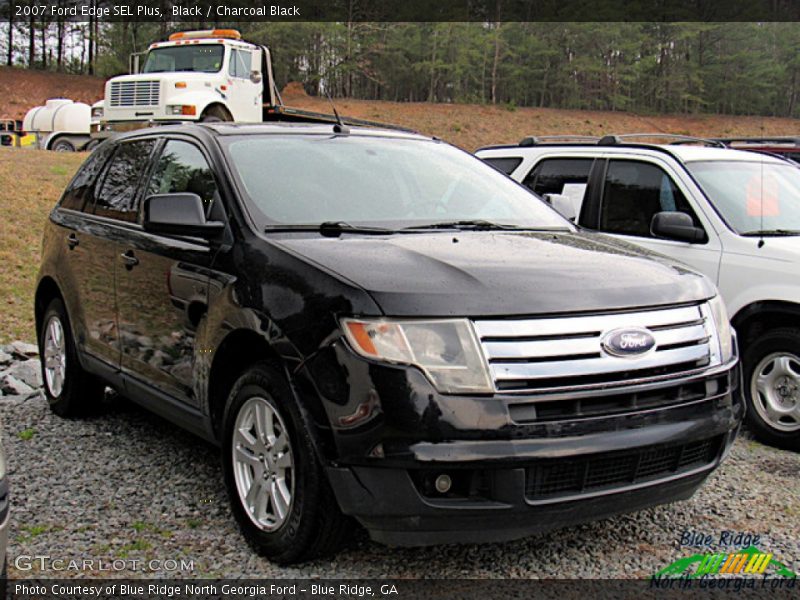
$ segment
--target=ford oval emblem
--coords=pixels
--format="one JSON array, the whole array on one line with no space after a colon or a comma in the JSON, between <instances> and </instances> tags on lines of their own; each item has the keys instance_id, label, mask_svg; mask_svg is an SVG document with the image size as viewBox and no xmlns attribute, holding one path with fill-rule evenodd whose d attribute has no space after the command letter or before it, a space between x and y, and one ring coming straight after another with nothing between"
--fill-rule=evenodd
<instances>
[{"instance_id":1,"label":"ford oval emblem","mask_svg":"<svg viewBox=\"0 0 800 600\"><path fill-rule=\"evenodd\" d=\"M606 353L616 357L629 358L637 358L649 352L655 347L656 343L655 338L649 330L642 328L619 328L609 332L601 339L601 346Z\"/></svg>"}]
</instances>

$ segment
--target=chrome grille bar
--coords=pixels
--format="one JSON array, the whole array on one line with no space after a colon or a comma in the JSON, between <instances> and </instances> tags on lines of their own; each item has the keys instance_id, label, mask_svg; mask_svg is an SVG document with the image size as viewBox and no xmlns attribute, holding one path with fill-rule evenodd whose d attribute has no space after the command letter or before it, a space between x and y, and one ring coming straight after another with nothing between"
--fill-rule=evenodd
<instances>
[{"instance_id":1,"label":"chrome grille bar","mask_svg":"<svg viewBox=\"0 0 800 600\"><path fill-rule=\"evenodd\" d=\"M576 383L583 385L588 379L595 378L604 385L640 378L650 370L658 370L658 374L689 372L709 363L715 356L715 330L709 314L698 305L668 309L586 316L528 319L476 320L474 325L497 389L520 391L567 387ZM605 353L601 344L603 337L613 329L644 327L652 333L656 343L652 350L640 356L620 357Z\"/></svg>"},{"instance_id":2,"label":"chrome grille bar","mask_svg":"<svg viewBox=\"0 0 800 600\"><path fill-rule=\"evenodd\" d=\"M149 80L147 81L136 81L112 82L110 92L110 105L113 107L155 106L159 104L160 98L160 82L156 80Z\"/></svg>"}]
</instances>

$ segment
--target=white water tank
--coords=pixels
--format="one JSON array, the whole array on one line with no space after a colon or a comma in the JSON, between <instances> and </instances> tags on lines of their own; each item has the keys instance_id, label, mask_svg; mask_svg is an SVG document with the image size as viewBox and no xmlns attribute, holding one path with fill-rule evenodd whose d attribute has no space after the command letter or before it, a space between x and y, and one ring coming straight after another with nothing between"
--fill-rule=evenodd
<instances>
[{"instance_id":1,"label":"white water tank","mask_svg":"<svg viewBox=\"0 0 800 600\"><path fill-rule=\"evenodd\" d=\"M90 134L91 108L87 104L61 98L47 100L44 106L38 106L31 109L26 113L23 123L23 129L28 132L37 132L48 133L52 132L82 134Z\"/></svg>"}]
</instances>

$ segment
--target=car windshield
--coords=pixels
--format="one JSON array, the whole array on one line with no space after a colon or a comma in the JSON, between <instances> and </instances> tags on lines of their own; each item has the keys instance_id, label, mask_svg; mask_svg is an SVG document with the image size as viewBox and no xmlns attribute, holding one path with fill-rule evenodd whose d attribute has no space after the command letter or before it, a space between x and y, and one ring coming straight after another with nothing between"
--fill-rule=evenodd
<instances>
[{"instance_id":1,"label":"car windshield","mask_svg":"<svg viewBox=\"0 0 800 600\"><path fill-rule=\"evenodd\" d=\"M221 44L191 44L193 45L173 46L153 49L149 51L142 71L144 73L175 72L202 72L211 73L220 71L223 61L225 47Z\"/></svg>"},{"instance_id":2,"label":"car windshield","mask_svg":"<svg viewBox=\"0 0 800 600\"><path fill-rule=\"evenodd\" d=\"M393 229L458 226L570 230L572 226L537 197L490 166L465 152L441 142L354 135L338 136L270 135L226 138L227 152L244 189L252 217L268 228L290 225L311 227L326 223L389 228Z\"/></svg>"},{"instance_id":3,"label":"car windshield","mask_svg":"<svg viewBox=\"0 0 800 600\"><path fill-rule=\"evenodd\" d=\"M771 162L719 161L688 162L687 167L713 204L732 228L742 235L758 235L762 234L789 235L800 234L800 168L790 164L779 164Z\"/></svg>"}]
</instances>

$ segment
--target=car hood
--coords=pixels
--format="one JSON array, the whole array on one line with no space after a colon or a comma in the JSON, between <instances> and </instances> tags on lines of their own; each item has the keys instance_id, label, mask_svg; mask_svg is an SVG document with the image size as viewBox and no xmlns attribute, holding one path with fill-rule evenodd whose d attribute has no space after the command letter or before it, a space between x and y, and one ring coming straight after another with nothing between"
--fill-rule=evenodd
<instances>
[{"instance_id":1,"label":"car hood","mask_svg":"<svg viewBox=\"0 0 800 600\"><path fill-rule=\"evenodd\" d=\"M660 255L648 255L642 250L601 235L584 233L482 232L435 233L385 235L343 235L337 238L315 237L287 237L274 241L289 251L368 292L387 316L453 316L526 315L633 308L697 301L712 297L717 291L706 278Z\"/></svg>"}]
</instances>

